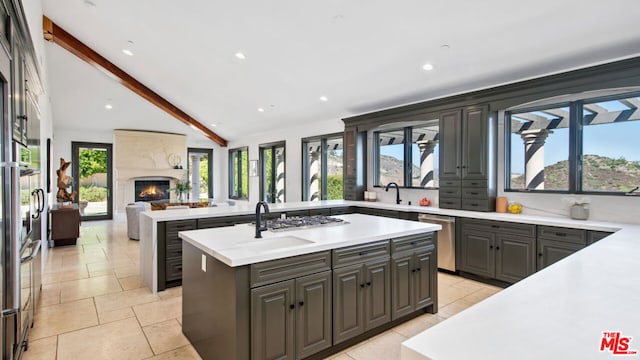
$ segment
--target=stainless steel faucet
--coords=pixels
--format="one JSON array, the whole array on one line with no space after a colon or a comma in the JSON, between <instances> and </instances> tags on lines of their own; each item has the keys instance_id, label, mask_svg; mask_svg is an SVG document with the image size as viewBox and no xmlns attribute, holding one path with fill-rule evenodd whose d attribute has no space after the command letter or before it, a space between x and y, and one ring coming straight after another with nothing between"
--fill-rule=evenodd
<instances>
[{"instance_id":1,"label":"stainless steel faucet","mask_svg":"<svg viewBox=\"0 0 640 360\"><path fill-rule=\"evenodd\" d=\"M391 185L394 185L396 189L396 204L400 204L401 200L399 194L399 188L398 184L394 182L391 182L387 184L385 188L385 191L388 192Z\"/></svg>"},{"instance_id":2,"label":"stainless steel faucet","mask_svg":"<svg viewBox=\"0 0 640 360\"><path fill-rule=\"evenodd\" d=\"M264 201L259 201L256 206L256 215L255 234L255 238L262 238L261 232L263 231L267 231L266 221L265 219L265 224L263 227L261 223L262 222L261 207L265 208L264 209L264 213L267 214L269 213L269 209L268 204Z\"/></svg>"}]
</instances>

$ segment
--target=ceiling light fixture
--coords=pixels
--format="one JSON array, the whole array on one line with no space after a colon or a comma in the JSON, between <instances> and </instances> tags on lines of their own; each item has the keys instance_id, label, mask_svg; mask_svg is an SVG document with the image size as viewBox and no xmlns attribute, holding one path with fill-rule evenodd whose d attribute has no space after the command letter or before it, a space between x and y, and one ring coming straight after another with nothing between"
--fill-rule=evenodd
<instances>
[{"instance_id":1,"label":"ceiling light fixture","mask_svg":"<svg viewBox=\"0 0 640 360\"><path fill-rule=\"evenodd\" d=\"M327 102L328 100L329 99L325 96L322 96L318 99L323 102Z\"/></svg>"},{"instance_id":2,"label":"ceiling light fixture","mask_svg":"<svg viewBox=\"0 0 640 360\"><path fill-rule=\"evenodd\" d=\"M108 102L105 106L105 109L110 110L114 107L109 103Z\"/></svg>"},{"instance_id":3,"label":"ceiling light fixture","mask_svg":"<svg viewBox=\"0 0 640 360\"><path fill-rule=\"evenodd\" d=\"M260 112L264 112L265 110L266 109L259 107L261 108L257 108L257 111Z\"/></svg>"},{"instance_id":4,"label":"ceiling light fixture","mask_svg":"<svg viewBox=\"0 0 640 360\"><path fill-rule=\"evenodd\" d=\"M211 125L210 123L210 126L215 128L216 126L217 128L217 124L212 123Z\"/></svg>"},{"instance_id":5,"label":"ceiling light fixture","mask_svg":"<svg viewBox=\"0 0 640 360\"><path fill-rule=\"evenodd\" d=\"M192 124L188 126L192 127L191 128L197 131L199 131L199 129L194 125Z\"/></svg>"},{"instance_id":6,"label":"ceiling light fixture","mask_svg":"<svg viewBox=\"0 0 640 360\"><path fill-rule=\"evenodd\" d=\"M423 70L428 71L433 70L434 68L434 67L431 63L427 63L422 66Z\"/></svg>"},{"instance_id":7,"label":"ceiling light fixture","mask_svg":"<svg viewBox=\"0 0 640 360\"><path fill-rule=\"evenodd\" d=\"M246 58L245 54L241 52L237 52L236 54L235 52L235 57L241 60L245 60Z\"/></svg>"},{"instance_id":8,"label":"ceiling light fixture","mask_svg":"<svg viewBox=\"0 0 640 360\"><path fill-rule=\"evenodd\" d=\"M83 2L85 6L90 7L95 7L96 5L92 1L88 0L84 0Z\"/></svg>"},{"instance_id":9,"label":"ceiling light fixture","mask_svg":"<svg viewBox=\"0 0 640 360\"><path fill-rule=\"evenodd\" d=\"M134 45L133 41L129 40L126 45L122 50L123 53L129 56L133 56L134 55L133 51L133 47Z\"/></svg>"}]
</instances>

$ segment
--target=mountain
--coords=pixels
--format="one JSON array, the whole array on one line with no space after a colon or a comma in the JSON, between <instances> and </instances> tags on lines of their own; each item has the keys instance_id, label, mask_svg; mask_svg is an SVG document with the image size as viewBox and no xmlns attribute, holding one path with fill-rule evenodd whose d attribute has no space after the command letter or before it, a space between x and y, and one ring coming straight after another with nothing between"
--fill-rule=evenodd
<instances>
[{"instance_id":1,"label":"mountain","mask_svg":"<svg viewBox=\"0 0 640 360\"><path fill-rule=\"evenodd\" d=\"M403 177L403 169L404 165L403 161L391 156L380 154L380 162L379 166L380 170L380 184L387 184L390 182L395 182L401 184L404 182ZM412 173L414 174L414 178L419 178L420 168L414 165L412 167Z\"/></svg>"},{"instance_id":2,"label":"mountain","mask_svg":"<svg viewBox=\"0 0 640 360\"><path fill-rule=\"evenodd\" d=\"M617 191L626 192L640 185L640 161L629 161L622 158L614 159L597 155L583 155L583 189L587 190L602 191ZM569 176L568 167L568 161L564 160L545 167L545 189L555 189L566 190ZM524 188L524 174L520 174L512 177L511 182L511 187L515 189L520 189Z\"/></svg>"}]
</instances>

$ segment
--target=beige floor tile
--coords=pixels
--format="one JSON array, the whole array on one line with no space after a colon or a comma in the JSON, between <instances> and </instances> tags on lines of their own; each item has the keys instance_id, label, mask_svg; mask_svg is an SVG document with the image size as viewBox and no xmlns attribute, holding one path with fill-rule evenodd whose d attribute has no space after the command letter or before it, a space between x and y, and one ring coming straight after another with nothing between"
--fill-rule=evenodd
<instances>
[{"instance_id":1,"label":"beige floor tile","mask_svg":"<svg viewBox=\"0 0 640 360\"><path fill-rule=\"evenodd\" d=\"M477 303L499 292L501 289L496 287L493 287L489 288L483 288L468 295L463 298L465 300L472 302Z\"/></svg>"},{"instance_id":2,"label":"beige floor tile","mask_svg":"<svg viewBox=\"0 0 640 360\"><path fill-rule=\"evenodd\" d=\"M439 285L453 285L460 282L464 280L464 278L458 276L445 273L441 272L438 272L438 281Z\"/></svg>"},{"instance_id":3,"label":"beige floor tile","mask_svg":"<svg viewBox=\"0 0 640 360\"><path fill-rule=\"evenodd\" d=\"M93 271L89 271L89 277L111 276L115 276L115 273L112 268L107 270L101 270Z\"/></svg>"},{"instance_id":4,"label":"beige floor tile","mask_svg":"<svg viewBox=\"0 0 640 360\"><path fill-rule=\"evenodd\" d=\"M133 309L141 325L145 326L167 320L181 318L182 314L182 297L173 297L165 300L134 306Z\"/></svg>"},{"instance_id":5,"label":"beige floor tile","mask_svg":"<svg viewBox=\"0 0 640 360\"><path fill-rule=\"evenodd\" d=\"M85 267L82 267L74 270L62 271L43 273L42 278L42 284L48 284L61 282L80 279L84 279L88 278L88 273Z\"/></svg>"},{"instance_id":6,"label":"beige floor tile","mask_svg":"<svg viewBox=\"0 0 640 360\"><path fill-rule=\"evenodd\" d=\"M52 336L50 337L44 338L36 340L29 340L29 346L28 351L24 352L23 355L22 360L56 360L57 348L57 344L58 336Z\"/></svg>"},{"instance_id":7,"label":"beige floor tile","mask_svg":"<svg viewBox=\"0 0 640 360\"><path fill-rule=\"evenodd\" d=\"M61 302L67 302L79 299L123 291L120 284L115 276L102 276L98 277L71 281L61 283Z\"/></svg>"},{"instance_id":8,"label":"beige floor tile","mask_svg":"<svg viewBox=\"0 0 640 360\"><path fill-rule=\"evenodd\" d=\"M143 332L135 318L130 318L64 334L59 336L58 351L58 359L90 359L94 360L131 359L140 359L152 356L153 354L145 337Z\"/></svg>"},{"instance_id":9,"label":"beige floor tile","mask_svg":"<svg viewBox=\"0 0 640 360\"><path fill-rule=\"evenodd\" d=\"M177 349L183 346L190 344L186 337L183 335L181 326L175 318L167 321L162 322L143 327L144 332L152 349L155 354L160 354L168 351Z\"/></svg>"},{"instance_id":10,"label":"beige floor tile","mask_svg":"<svg viewBox=\"0 0 640 360\"><path fill-rule=\"evenodd\" d=\"M408 338L412 337L425 330L447 319L435 314L425 314L408 321L397 326L392 330Z\"/></svg>"},{"instance_id":11,"label":"beige floor tile","mask_svg":"<svg viewBox=\"0 0 640 360\"><path fill-rule=\"evenodd\" d=\"M38 339L88 327L97 325L98 321L95 307L93 299L85 299L56 305L44 306L37 309L36 313L34 326L30 333L30 339Z\"/></svg>"},{"instance_id":12,"label":"beige floor tile","mask_svg":"<svg viewBox=\"0 0 640 360\"><path fill-rule=\"evenodd\" d=\"M438 297L439 307L442 307L461 299L469 295L475 291L463 288L459 288L452 286L445 286L443 287L439 287L438 293Z\"/></svg>"},{"instance_id":13,"label":"beige floor tile","mask_svg":"<svg viewBox=\"0 0 640 360\"><path fill-rule=\"evenodd\" d=\"M356 360L382 360L391 359L395 360L400 358L400 351L401 343L407 339L407 338L393 331L388 331L374 338L362 345L355 348L355 349L347 351L347 355Z\"/></svg>"},{"instance_id":14,"label":"beige floor tile","mask_svg":"<svg viewBox=\"0 0 640 360\"><path fill-rule=\"evenodd\" d=\"M99 313L106 312L129 307L136 305L148 303L160 300L158 296L152 293L146 287L144 288L135 289L117 293L99 296L95 297L96 306Z\"/></svg>"},{"instance_id":15,"label":"beige floor tile","mask_svg":"<svg viewBox=\"0 0 640 360\"><path fill-rule=\"evenodd\" d=\"M141 277L138 275L135 275L131 276L120 278L118 280L124 290L129 290L139 288L141 288L145 286L143 281Z\"/></svg>"},{"instance_id":16,"label":"beige floor tile","mask_svg":"<svg viewBox=\"0 0 640 360\"><path fill-rule=\"evenodd\" d=\"M128 277L138 275L140 274L140 270L138 266L131 265L131 266L122 267L118 267L114 268L117 277L120 278Z\"/></svg>"},{"instance_id":17,"label":"beige floor tile","mask_svg":"<svg viewBox=\"0 0 640 360\"><path fill-rule=\"evenodd\" d=\"M163 291L158 292L158 294L162 299L166 299L171 297L182 296L182 288L180 285L179 287L175 287L169 288Z\"/></svg>"},{"instance_id":18,"label":"beige floor tile","mask_svg":"<svg viewBox=\"0 0 640 360\"><path fill-rule=\"evenodd\" d=\"M448 318L474 305L476 303L464 299L460 299L450 304L440 308L438 315L445 318Z\"/></svg>"},{"instance_id":19,"label":"beige floor tile","mask_svg":"<svg viewBox=\"0 0 640 360\"><path fill-rule=\"evenodd\" d=\"M149 358L149 360L202 360L202 359L192 345L188 345L175 350L171 351Z\"/></svg>"},{"instance_id":20,"label":"beige floor tile","mask_svg":"<svg viewBox=\"0 0 640 360\"><path fill-rule=\"evenodd\" d=\"M100 324L104 324L110 322L116 321L132 317L136 317L131 307L124 308L105 312L98 312L98 317Z\"/></svg>"},{"instance_id":21,"label":"beige floor tile","mask_svg":"<svg viewBox=\"0 0 640 360\"><path fill-rule=\"evenodd\" d=\"M60 294L61 290L60 287L60 283L55 283L51 284L46 284L42 285L42 289L40 295L39 304L36 304L37 307L43 306L47 306L51 305L60 304Z\"/></svg>"},{"instance_id":22,"label":"beige floor tile","mask_svg":"<svg viewBox=\"0 0 640 360\"><path fill-rule=\"evenodd\" d=\"M345 353L340 353L325 359L332 360L354 360L354 359Z\"/></svg>"}]
</instances>

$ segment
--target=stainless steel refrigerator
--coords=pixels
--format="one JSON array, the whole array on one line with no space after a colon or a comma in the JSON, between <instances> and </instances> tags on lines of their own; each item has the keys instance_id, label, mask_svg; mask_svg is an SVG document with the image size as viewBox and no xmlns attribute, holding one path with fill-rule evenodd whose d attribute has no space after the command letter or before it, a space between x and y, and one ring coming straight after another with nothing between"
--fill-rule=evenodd
<instances>
[{"instance_id":1,"label":"stainless steel refrigerator","mask_svg":"<svg viewBox=\"0 0 640 360\"><path fill-rule=\"evenodd\" d=\"M2 360L17 360L28 347L28 332L33 324L36 292L40 290L35 283L41 270L38 256L41 244L40 225L44 204L44 192L38 189L40 185L39 161L35 162L36 168L31 167L29 144L14 141L15 122L10 120L17 117L10 114L14 111L9 106L9 95L10 88L8 73L0 56L0 121L2 125L0 131L0 292L2 311L2 322L0 330L0 337L2 341ZM25 115L18 118L26 126L28 119ZM39 139L33 148L39 150ZM33 135L39 138L39 130ZM39 123L31 125L39 127Z\"/></svg>"}]
</instances>

